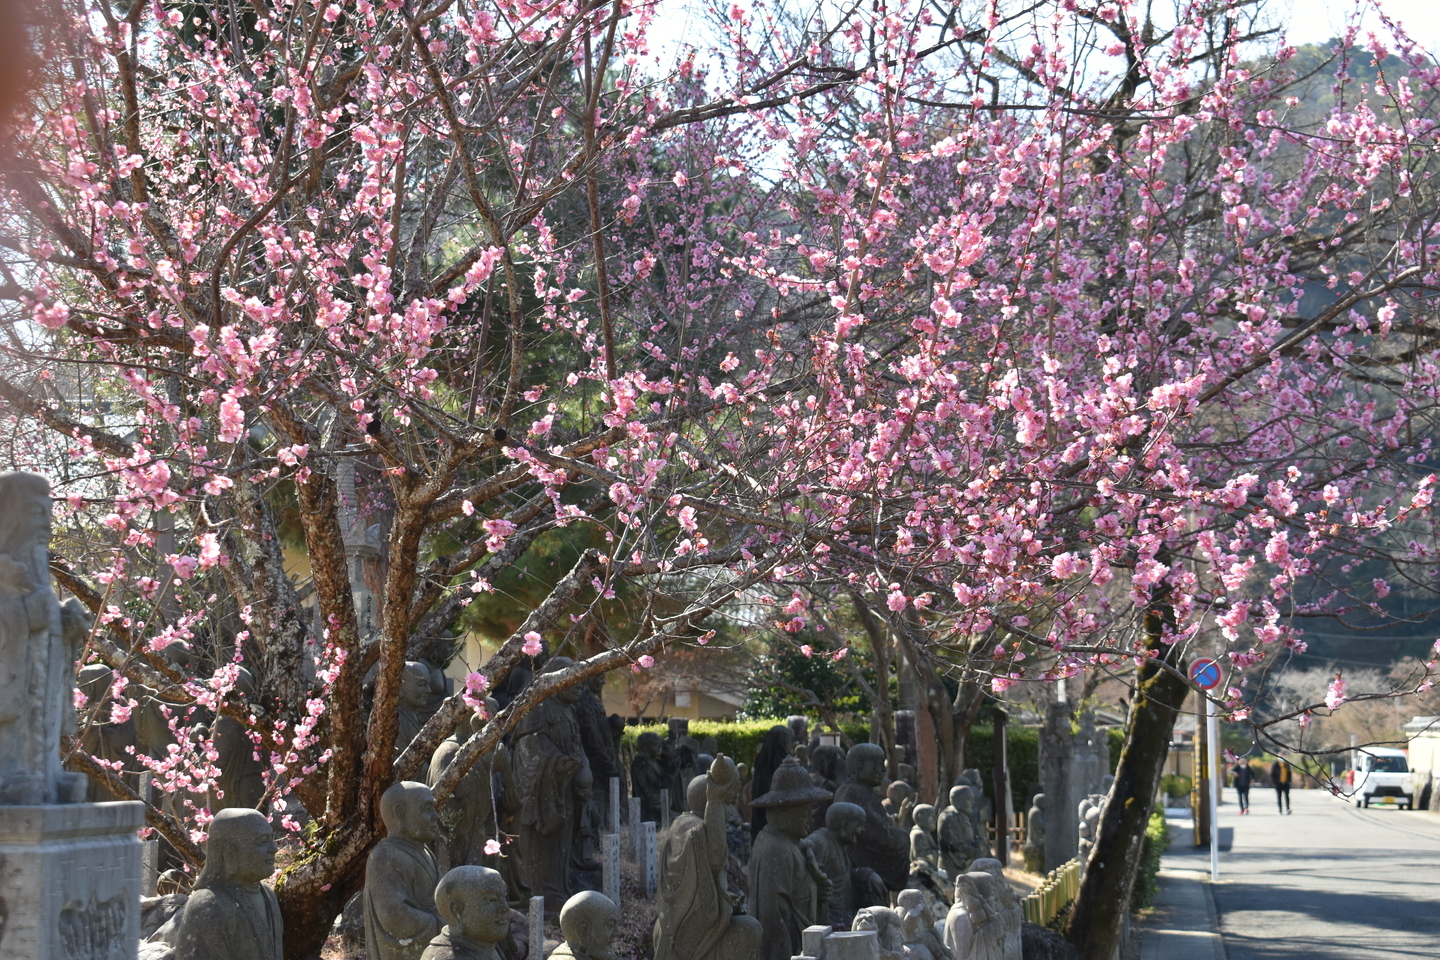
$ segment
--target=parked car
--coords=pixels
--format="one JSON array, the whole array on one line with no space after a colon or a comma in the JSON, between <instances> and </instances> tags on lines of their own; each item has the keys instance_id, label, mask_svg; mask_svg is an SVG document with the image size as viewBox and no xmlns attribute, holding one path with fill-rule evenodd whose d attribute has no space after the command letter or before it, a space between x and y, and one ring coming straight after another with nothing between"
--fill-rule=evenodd
<instances>
[{"instance_id":1,"label":"parked car","mask_svg":"<svg viewBox=\"0 0 1440 960\"><path fill-rule=\"evenodd\" d=\"M1398 749L1371 747L1360 750L1358 756L1358 768L1352 772L1354 792L1353 796L1356 806L1368 808L1372 802L1389 805L1399 804L1405 809L1414 809L1414 789L1405 752Z\"/></svg>"}]
</instances>

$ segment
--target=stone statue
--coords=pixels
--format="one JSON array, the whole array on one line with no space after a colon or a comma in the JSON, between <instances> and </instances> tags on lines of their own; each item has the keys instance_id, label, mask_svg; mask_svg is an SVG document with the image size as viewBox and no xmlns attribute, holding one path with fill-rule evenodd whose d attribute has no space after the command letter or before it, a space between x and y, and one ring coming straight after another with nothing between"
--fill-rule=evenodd
<instances>
[{"instance_id":1,"label":"stone statue","mask_svg":"<svg viewBox=\"0 0 1440 960\"><path fill-rule=\"evenodd\" d=\"M631 766L631 780L633 793L641 800L641 812L642 822L660 822L660 790L665 789L670 777L662 762L663 741L658 734L648 731L639 735L636 742L637 751Z\"/></svg>"},{"instance_id":2,"label":"stone statue","mask_svg":"<svg viewBox=\"0 0 1440 960\"><path fill-rule=\"evenodd\" d=\"M581 692L580 686L571 686L542 701L523 718L513 735L513 760L519 804L519 852L522 883L535 895L544 895L547 911L559 911L572 891L571 863L576 821L581 813L575 775L588 767L573 707ZM551 657L541 673L559 672L574 665L571 658Z\"/></svg>"},{"instance_id":3,"label":"stone statue","mask_svg":"<svg viewBox=\"0 0 1440 960\"><path fill-rule=\"evenodd\" d=\"M594 788L593 777L588 765L575 773L572 782L575 800L575 814L571 823L572 832L568 870L567 889L578 890L596 889L602 886L603 867L599 861L601 838L604 827L600 819L600 807L594 803Z\"/></svg>"},{"instance_id":4,"label":"stone statue","mask_svg":"<svg viewBox=\"0 0 1440 960\"><path fill-rule=\"evenodd\" d=\"M429 942L440 932L441 920L434 897L439 877L435 861L426 845L438 839L440 822L431 789L418 782L405 781L390 786L381 797L380 810L388 835L375 846L367 859L363 897L366 955L369 960L418 960Z\"/></svg>"},{"instance_id":5,"label":"stone statue","mask_svg":"<svg viewBox=\"0 0 1440 960\"><path fill-rule=\"evenodd\" d=\"M940 863L940 853L937 839L938 815L935 806L928 804L920 804L913 809L914 826L910 829L910 861L922 860L938 867Z\"/></svg>"},{"instance_id":6,"label":"stone statue","mask_svg":"<svg viewBox=\"0 0 1440 960\"><path fill-rule=\"evenodd\" d=\"M505 881L497 871L477 865L463 865L450 869L439 882L434 892L435 905L445 925L424 950L420 960L502 960L497 945L507 938L510 928L510 914Z\"/></svg>"},{"instance_id":7,"label":"stone statue","mask_svg":"<svg viewBox=\"0 0 1440 960\"><path fill-rule=\"evenodd\" d=\"M166 714L167 710L183 709L178 705L165 700L154 691L142 686L139 709L136 713L136 727L137 749L154 759L161 759L168 755L168 746L176 741ZM166 645L160 652L169 662L184 672L188 672L192 658L189 646L181 640L175 640Z\"/></svg>"},{"instance_id":8,"label":"stone statue","mask_svg":"<svg viewBox=\"0 0 1440 960\"><path fill-rule=\"evenodd\" d=\"M594 779L594 798L592 802L597 808L600 822L609 823L610 779L622 776L618 750L606 715L602 697L606 679L605 674L599 674L582 683L582 691L575 705L575 710L583 748Z\"/></svg>"},{"instance_id":9,"label":"stone statue","mask_svg":"<svg viewBox=\"0 0 1440 960\"><path fill-rule=\"evenodd\" d=\"M892 823L908 832L911 826L910 822L902 822L902 818L908 819L913 809L914 801L914 791L909 784L902 780L897 779L889 783L886 787L886 796L882 804Z\"/></svg>"},{"instance_id":10,"label":"stone statue","mask_svg":"<svg viewBox=\"0 0 1440 960\"><path fill-rule=\"evenodd\" d=\"M985 793L980 771L974 768L970 768L962 772L963 781L972 788L974 796L971 818L977 843L980 851L979 856L986 857L991 856L987 825L994 820L994 804Z\"/></svg>"},{"instance_id":11,"label":"stone statue","mask_svg":"<svg viewBox=\"0 0 1440 960\"><path fill-rule=\"evenodd\" d=\"M1078 859L1083 868L1088 862L1090 852L1094 844L1095 835L1102 812L1104 798L1098 795L1083 797L1078 806Z\"/></svg>"},{"instance_id":12,"label":"stone statue","mask_svg":"<svg viewBox=\"0 0 1440 960\"><path fill-rule=\"evenodd\" d=\"M397 758L420 731L431 714L432 680L430 667L421 661L408 661L404 668L399 696L398 713L398 725L393 750Z\"/></svg>"},{"instance_id":13,"label":"stone statue","mask_svg":"<svg viewBox=\"0 0 1440 960\"><path fill-rule=\"evenodd\" d=\"M804 715L791 715L786 718L786 726L790 729L793 745L806 745L809 739L808 720Z\"/></svg>"},{"instance_id":14,"label":"stone statue","mask_svg":"<svg viewBox=\"0 0 1440 960\"><path fill-rule=\"evenodd\" d=\"M620 914L615 904L602 894L594 891L582 891L568 899L560 912L560 927L565 940L550 956L549 960L614 960L613 939ZM538 953L532 951L532 957L539 957Z\"/></svg>"},{"instance_id":15,"label":"stone statue","mask_svg":"<svg viewBox=\"0 0 1440 960\"><path fill-rule=\"evenodd\" d=\"M981 889L979 879L985 874L960 874L955 881L955 902L946 920L944 946L956 960L1005 960L1004 947L1004 923L994 912Z\"/></svg>"},{"instance_id":16,"label":"stone statue","mask_svg":"<svg viewBox=\"0 0 1440 960\"><path fill-rule=\"evenodd\" d=\"M281 960L283 925L279 905L274 893L262 883L274 873L276 849L271 826L262 814L252 809L229 809L218 812L209 826L205 865L197 877L195 888L183 908L174 937L176 960Z\"/></svg>"},{"instance_id":17,"label":"stone statue","mask_svg":"<svg viewBox=\"0 0 1440 960\"><path fill-rule=\"evenodd\" d=\"M77 686L87 699L87 709L100 705L98 712L91 713L80 732L82 746L91 756L111 764L118 763L133 770L137 764L132 752L137 747L136 724L133 715L120 722L108 722L113 702L108 696L114 675L112 670L103 664L89 664L80 671ZM100 802L114 799L109 790L98 780L91 780L86 798L91 802ZM125 773L124 778L133 789L136 785L136 777Z\"/></svg>"},{"instance_id":18,"label":"stone statue","mask_svg":"<svg viewBox=\"0 0 1440 960\"><path fill-rule=\"evenodd\" d=\"M1026 835L1022 850L1022 858L1027 872L1039 875L1044 875L1045 847L1045 794L1037 793L1032 800L1032 804L1027 813L1026 824Z\"/></svg>"},{"instance_id":19,"label":"stone statue","mask_svg":"<svg viewBox=\"0 0 1440 960\"><path fill-rule=\"evenodd\" d=\"M756 756L754 767L754 777L752 785L752 798L770 791L772 778L785 759L789 757L794 744L793 735L788 726L774 725L766 732ZM764 808L756 807L752 801L750 818L752 839L758 838L766 822L767 814Z\"/></svg>"},{"instance_id":20,"label":"stone statue","mask_svg":"<svg viewBox=\"0 0 1440 960\"><path fill-rule=\"evenodd\" d=\"M654 960L752 960L760 945L761 925L755 918L735 914L735 900L728 888L726 873L729 857L726 834L727 807L739 791L740 781L733 761L722 755L714 760L708 773L694 778L689 786L688 812L675 820L663 838L659 854L658 916L653 933Z\"/></svg>"},{"instance_id":21,"label":"stone statue","mask_svg":"<svg viewBox=\"0 0 1440 960\"><path fill-rule=\"evenodd\" d=\"M950 794L951 803L938 817L938 837L942 868L952 877L968 870L970 863L980 855L981 850L974 834L973 818L974 796L972 788L967 785L952 787Z\"/></svg>"},{"instance_id":22,"label":"stone statue","mask_svg":"<svg viewBox=\"0 0 1440 960\"><path fill-rule=\"evenodd\" d=\"M212 739L221 773L211 798L211 809L242 808L255 808L261 801L265 792L263 773L265 764L256 757L256 748L240 722L229 716L219 715L212 728ZM256 693L254 676L248 668L241 667L231 696L251 697Z\"/></svg>"},{"instance_id":23,"label":"stone statue","mask_svg":"<svg viewBox=\"0 0 1440 960\"><path fill-rule=\"evenodd\" d=\"M876 932L880 960L905 960L903 921L899 912L887 906L871 906L857 912L852 929L859 931L872 930Z\"/></svg>"},{"instance_id":24,"label":"stone statue","mask_svg":"<svg viewBox=\"0 0 1440 960\"><path fill-rule=\"evenodd\" d=\"M875 790L882 782L885 771L885 753L881 745L862 743L850 748L846 761L848 778L835 790L834 802L849 802L861 807L867 813L865 829L850 851L852 863L857 867L868 867L878 874L890 890L897 891L904 888L910 858L908 832L892 825Z\"/></svg>"},{"instance_id":25,"label":"stone statue","mask_svg":"<svg viewBox=\"0 0 1440 960\"><path fill-rule=\"evenodd\" d=\"M687 734L675 739L672 744L674 754L673 771L669 788L672 815L687 812L687 795L689 782L696 776L703 774L706 770L698 765L698 742Z\"/></svg>"},{"instance_id":26,"label":"stone statue","mask_svg":"<svg viewBox=\"0 0 1440 960\"><path fill-rule=\"evenodd\" d=\"M862 907L887 904L889 899L884 883L872 869L852 866L847 848L855 843L865 826L866 815L864 810L852 803L831 803L826 815L826 826L814 831L802 842L802 846L830 881L831 893L819 906L817 913L819 920L841 930L848 929L857 910Z\"/></svg>"},{"instance_id":27,"label":"stone statue","mask_svg":"<svg viewBox=\"0 0 1440 960\"><path fill-rule=\"evenodd\" d=\"M441 837L437 845L437 868L446 871L462 865L490 865L483 849L486 841L497 836L493 782L493 766L499 759L503 746L497 744L497 749L479 758L462 779L448 799L440 805ZM454 734L441 743L433 755L427 775L427 784L433 788L465 741L483 729L484 721L474 713L460 721Z\"/></svg>"},{"instance_id":28,"label":"stone statue","mask_svg":"<svg viewBox=\"0 0 1440 960\"><path fill-rule=\"evenodd\" d=\"M898 893L896 909L901 919L906 960L949 960L949 954L940 938L936 934L927 907L925 896L920 890L906 889Z\"/></svg>"},{"instance_id":29,"label":"stone statue","mask_svg":"<svg viewBox=\"0 0 1440 960\"><path fill-rule=\"evenodd\" d=\"M767 812L766 824L754 841L749 866L749 889L753 915L759 920L764 932L757 960L787 960L801 953L803 929L817 923L816 904L831 897L830 881L801 845L809 830L812 804L831 795L810 783L807 771L789 756L774 773L770 790L754 798L751 807Z\"/></svg>"},{"instance_id":30,"label":"stone statue","mask_svg":"<svg viewBox=\"0 0 1440 960\"><path fill-rule=\"evenodd\" d=\"M931 924L943 931L944 922L952 905L953 889L953 881L935 866L927 861L917 860L911 862L910 872L907 881L907 890L917 890L923 897Z\"/></svg>"},{"instance_id":31,"label":"stone statue","mask_svg":"<svg viewBox=\"0 0 1440 960\"><path fill-rule=\"evenodd\" d=\"M62 770L59 751L61 735L77 733L74 699L75 661L90 627L89 618L77 599L60 604L52 586L49 565L52 508L48 481L33 473L15 472L0 474L0 689L6 692L0 703L0 805L84 802L89 785L86 775Z\"/></svg>"},{"instance_id":32,"label":"stone statue","mask_svg":"<svg viewBox=\"0 0 1440 960\"><path fill-rule=\"evenodd\" d=\"M1022 942L1023 906L1021 900L1004 876L1003 868L999 860L992 858L979 858L971 866L971 871L988 874L992 879L989 903L1003 924L1004 932L1003 948L1005 960L1022 960Z\"/></svg>"}]
</instances>

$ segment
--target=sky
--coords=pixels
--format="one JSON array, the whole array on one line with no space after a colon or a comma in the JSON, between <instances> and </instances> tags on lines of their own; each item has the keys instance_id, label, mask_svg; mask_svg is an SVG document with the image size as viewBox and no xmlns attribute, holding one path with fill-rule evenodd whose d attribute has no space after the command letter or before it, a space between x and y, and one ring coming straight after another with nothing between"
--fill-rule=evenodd
<instances>
[{"instance_id":1,"label":"sky","mask_svg":"<svg viewBox=\"0 0 1440 960\"><path fill-rule=\"evenodd\" d=\"M1280 0L1275 9L1279 19L1287 24L1290 42L1300 44L1326 40L1340 33L1347 17L1357 6L1352 0ZM1440 51L1440 0L1378 0L1380 8L1402 25L1411 36L1432 51ZM1361 23L1367 26L1372 19L1379 26L1378 20L1371 12Z\"/></svg>"}]
</instances>

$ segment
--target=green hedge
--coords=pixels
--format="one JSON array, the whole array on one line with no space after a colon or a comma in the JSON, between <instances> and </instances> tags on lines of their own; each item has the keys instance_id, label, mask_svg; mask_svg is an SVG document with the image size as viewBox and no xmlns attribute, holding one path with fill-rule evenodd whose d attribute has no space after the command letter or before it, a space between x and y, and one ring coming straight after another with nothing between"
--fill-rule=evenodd
<instances>
[{"instance_id":1,"label":"green hedge","mask_svg":"<svg viewBox=\"0 0 1440 960\"><path fill-rule=\"evenodd\" d=\"M1131 904L1132 911L1138 911L1149 907L1158 888L1157 878L1162 856L1169 843L1169 831L1162 810L1152 811L1143 842L1140 863L1132 893Z\"/></svg>"},{"instance_id":2,"label":"green hedge","mask_svg":"<svg viewBox=\"0 0 1440 960\"><path fill-rule=\"evenodd\" d=\"M690 736L702 742L706 737L715 736L719 751L739 762L752 764L766 733L772 726L784 724L784 718L728 721L691 720L689 724ZM636 740L642 732L655 732L663 738L668 736L668 726L664 724L627 726L622 736L621 751L627 766L634 753ZM869 742L869 724L864 722L841 723L842 732L854 743Z\"/></svg>"}]
</instances>

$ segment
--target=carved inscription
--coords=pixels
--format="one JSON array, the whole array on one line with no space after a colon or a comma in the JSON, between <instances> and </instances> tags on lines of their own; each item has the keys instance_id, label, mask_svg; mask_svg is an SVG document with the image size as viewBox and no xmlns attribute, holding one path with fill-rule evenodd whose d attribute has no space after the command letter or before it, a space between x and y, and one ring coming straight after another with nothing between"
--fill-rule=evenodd
<instances>
[{"instance_id":1,"label":"carved inscription","mask_svg":"<svg viewBox=\"0 0 1440 960\"><path fill-rule=\"evenodd\" d=\"M123 894L102 902L92 895L88 903L82 901L69 903L62 911L59 919L60 937L67 956L76 960L116 960L123 955L122 940L126 927L127 912Z\"/></svg>"}]
</instances>

